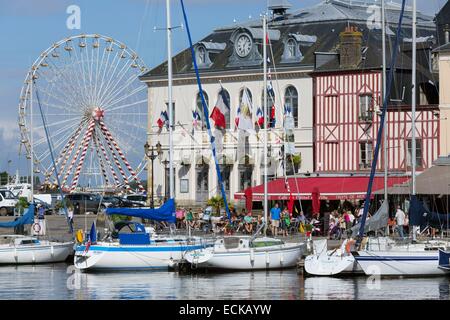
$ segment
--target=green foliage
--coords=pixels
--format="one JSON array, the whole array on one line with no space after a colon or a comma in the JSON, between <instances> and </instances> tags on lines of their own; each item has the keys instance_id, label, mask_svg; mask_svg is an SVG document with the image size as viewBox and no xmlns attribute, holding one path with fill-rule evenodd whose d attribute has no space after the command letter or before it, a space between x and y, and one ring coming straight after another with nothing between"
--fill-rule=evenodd
<instances>
[{"instance_id":1,"label":"green foliage","mask_svg":"<svg viewBox=\"0 0 450 320\"><path fill-rule=\"evenodd\" d=\"M67 208L68 209L72 209L73 211L73 205L69 200L65 199L61 200L63 201L57 201L55 205L55 209L58 211L64 208L64 202Z\"/></svg>"},{"instance_id":2,"label":"green foliage","mask_svg":"<svg viewBox=\"0 0 450 320\"><path fill-rule=\"evenodd\" d=\"M0 185L4 185L8 183L8 173L5 171L1 172L0 173Z\"/></svg>"},{"instance_id":3,"label":"green foliage","mask_svg":"<svg viewBox=\"0 0 450 320\"><path fill-rule=\"evenodd\" d=\"M15 207L19 213L19 214L23 214L25 210L25 209L29 207L29 204L26 197L19 197L18 202L17 202Z\"/></svg>"},{"instance_id":4,"label":"green foliage","mask_svg":"<svg viewBox=\"0 0 450 320\"><path fill-rule=\"evenodd\" d=\"M301 161L301 155L299 154L295 155L292 155L292 160L295 166L296 166L300 165Z\"/></svg>"},{"instance_id":5,"label":"green foliage","mask_svg":"<svg viewBox=\"0 0 450 320\"><path fill-rule=\"evenodd\" d=\"M120 221L131 221L132 219L133 218L129 216L121 215L114 214L110 216L111 221L115 224L116 223Z\"/></svg>"},{"instance_id":6,"label":"green foliage","mask_svg":"<svg viewBox=\"0 0 450 320\"><path fill-rule=\"evenodd\" d=\"M207 205L213 207L215 210L215 212L213 212L213 215L218 216L220 215L220 210L225 207L224 201L222 197L220 196L214 196L207 201ZM231 208L233 204L229 203L228 203L228 207Z\"/></svg>"}]
</instances>

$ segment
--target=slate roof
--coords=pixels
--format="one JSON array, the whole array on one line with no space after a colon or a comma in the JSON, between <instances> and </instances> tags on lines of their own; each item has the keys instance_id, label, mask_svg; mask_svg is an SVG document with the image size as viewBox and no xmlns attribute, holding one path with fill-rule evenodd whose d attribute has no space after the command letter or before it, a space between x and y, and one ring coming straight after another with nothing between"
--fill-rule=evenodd
<instances>
[{"instance_id":1,"label":"slate roof","mask_svg":"<svg viewBox=\"0 0 450 320\"><path fill-rule=\"evenodd\" d=\"M358 69L381 69L381 29L369 28L367 22L373 13L368 12L368 7L373 1L362 1L352 0L351 5L349 0L326 0L314 6L296 11L290 11L283 17L277 17L269 23L269 29L278 30L281 36L279 41L271 41L275 64L278 70L285 68L312 69L314 65L316 52L337 52L339 41L339 33L349 25L356 26L363 34L363 47L368 47ZM212 65L207 69L200 70L202 75L210 73L231 71L235 73L242 72L260 70L262 66L262 60L260 65L228 67L229 59L234 49L230 39L234 31L239 28L263 28L260 19L242 24L220 27L199 42L226 43L226 49L211 57ZM282 63L282 57L284 49L283 40L290 34L295 34L316 37L316 42L308 46L300 46L303 58L300 62L288 63ZM173 68L174 78L183 75L194 75L190 50L188 47L173 58ZM393 44L395 31L399 14L399 5L394 3L386 3L386 17L388 28L389 41ZM417 36L434 38L436 33L433 17L428 16L418 13L418 25ZM163 79L167 78L167 63L164 62L141 77L142 80ZM402 38L411 38L411 23L412 11L407 8L403 20ZM411 60L403 49L398 58L397 68L410 69ZM325 65L315 71L336 70L340 67L333 61L329 65ZM434 46L432 41L427 41L423 47ZM407 43L402 41L403 45L407 47ZM388 49L387 56L391 54Z\"/></svg>"}]
</instances>

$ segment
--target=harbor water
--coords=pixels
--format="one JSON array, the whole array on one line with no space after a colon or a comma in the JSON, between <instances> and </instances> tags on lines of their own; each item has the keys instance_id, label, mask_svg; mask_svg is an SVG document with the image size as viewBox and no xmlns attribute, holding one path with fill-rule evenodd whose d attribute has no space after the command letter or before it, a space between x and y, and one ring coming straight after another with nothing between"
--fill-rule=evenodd
<instances>
[{"instance_id":1,"label":"harbor water","mask_svg":"<svg viewBox=\"0 0 450 320\"><path fill-rule=\"evenodd\" d=\"M310 277L305 278L295 270L221 273L206 273L184 274L170 271L157 272L83 273L75 272L73 266L63 263L62 264L31 266L0 266L0 299L27 300L49 299L54 300L173 300L183 299L190 300L226 300L251 300L255 299L268 300L378 300L450 300L450 277L424 278L401 278L381 279L362 277L344 278Z\"/></svg>"}]
</instances>

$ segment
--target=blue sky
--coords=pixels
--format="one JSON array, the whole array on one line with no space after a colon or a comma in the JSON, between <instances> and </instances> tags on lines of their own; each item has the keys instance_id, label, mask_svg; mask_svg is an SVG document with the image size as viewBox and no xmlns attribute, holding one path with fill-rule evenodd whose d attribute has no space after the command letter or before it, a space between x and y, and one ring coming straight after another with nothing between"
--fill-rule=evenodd
<instances>
[{"instance_id":1,"label":"blue sky","mask_svg":"<svg viewBox=\"0 0 450 320\"><path fill-rule=\"evenodd\" d=\"M21 87L28 69L40 53L57 41L68 36L84 33L97 33L106 35L125 43L139 54L149 68L154 67L166 59L166 43L164 31L153 31L154 27L165 27L165 0L16 0L0 0L0 59L0 172L8 168L8 160L12 160L8 170L13 173L18 164L23 171L28 169L24 155L19 160L18 151L17 107ZM234 20L240 22L248 20L250 16L254 18L264 11L266 0L184 0L188 11L193 40L198 41L217 27L232 24ZM69 5L78 5L81 9L81 30L67 30L66 23L68 16L66 10ZM446 0L417 0L419 8L429 14L435 14ZM187 47L187 39L185 30L177 29L174 34L173 43L174 54ZM172 0L173 25L179 25L182 21L181 8L178 0ZM294 9L306 7L317 3L321 0L291 0Z\"/></svg>"}]
</instances>

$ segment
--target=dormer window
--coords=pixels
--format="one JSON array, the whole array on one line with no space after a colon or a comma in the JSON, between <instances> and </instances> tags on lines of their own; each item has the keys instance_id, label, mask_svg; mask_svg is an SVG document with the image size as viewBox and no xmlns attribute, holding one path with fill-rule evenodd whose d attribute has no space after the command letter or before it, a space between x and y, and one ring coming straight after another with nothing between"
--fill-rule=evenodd
<instances>
[{"instance_id":1,"label":"dormer window","mask_svg":"<svg viewBox=\"0 0 450 320\"><path fill-rule=\"evenodd\" d=\"M226 45L225 43L218 43L202 41L195 45L195 55L198 67L201 69L209 68L213 64L213 60L215 55L221 52L225 49ZM192 67L193 69L193 64Z\"/></svg>"},{"instance_id":2,"label":"dormer window","mask_svg":"<svg viewBox=\"0 0 450 320\"><path fill-rule=\"evenodd\" d=\"M198 64L202 64L202 65L206 63L206 51L204 47L203 46L199 46L197 50L197 54Z\"/></svg>"},{"instance_id":3,"label":"dormer window","mask_svg":"<svg viewBox=\"0 0 450 320\"><path fill-rule=\"evenodd\" d=\"M317 37L313 36L298 34L290 33L284 41L284 49L283 54L281 59L281 63L291 63L300 62L303 60L302 47L309 47L317 41Z\"/></svg>"},{"instance_id":4,"label":"dormer window","mask_svg":"<svg viewBox=\"0 0 450 320\"><path fill-rule=\"evenodd\" d=\"M296 41L293 39L289 39L287 42L287 46L288 58L291 59L295 59L296 55Z\"/></svg>"}]
</instances>

